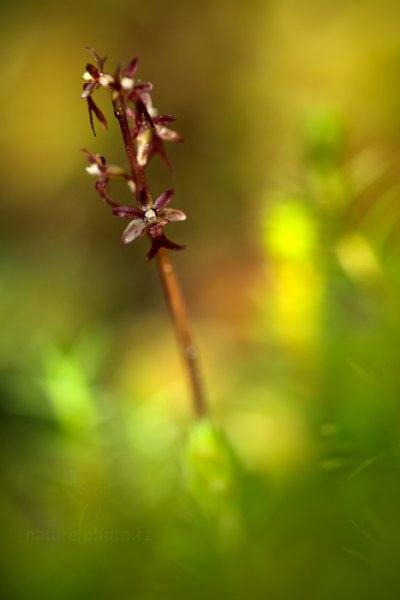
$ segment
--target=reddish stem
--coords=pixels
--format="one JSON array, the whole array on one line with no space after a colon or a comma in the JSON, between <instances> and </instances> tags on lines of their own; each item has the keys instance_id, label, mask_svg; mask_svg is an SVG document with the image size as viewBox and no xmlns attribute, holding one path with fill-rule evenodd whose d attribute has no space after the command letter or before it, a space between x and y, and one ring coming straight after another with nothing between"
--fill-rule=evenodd
<instances>
[{"instance_id":1,"label":"reddish stem","mask_svg":"<svg viewBox=\"0 0 400 600\"><path fill-rule=\"evenodd\" d=\"M175 330L179 347L190 384L195 414L199 418L204 417L207 413L207 408L204 395L197 348L194 342L189 322L186 305L178 279L174 268L171 262L168 249L161 247L156 255L158 268L168 306Z\"/></svg>"},{"instance_id":2,"label":"reddish stem","mask_svg":"<svg viewBox=\"0 0 400 600\"><path fill-rule=\"evenodd\" d=\"M136 158L136 154L131 133L126 115L126 108L124 100L119 94L118 97L114 102L114 111L115 115L118 120L123 138L126 152L131 170L132 177L136 185L136 196L139 201L140 198L140 192L146 185L144 171L138 163Z\"/></svg>"},{"instance_id":3,"label":"reddish stem","mask_svg":"<svg viewBox=\"0 0 400 600\"><path fill-rule=\"evenodd\" d=\"M205 401L197 350L191 332L186 306L176 273L170 259L168 250L162 246L156 255L159 273L163 287L167 303L176 333L178 345L180 350L191 388L194 410L196 417L201 418L207 414L207 406ZM119 95L114 102L114 111L119 123L133 179L136 185L136 196L140 207L140 191L147 186L144 171L137 161L132 136L126 116L126 108L124 99Z\"/></svg>"}]
</instances>

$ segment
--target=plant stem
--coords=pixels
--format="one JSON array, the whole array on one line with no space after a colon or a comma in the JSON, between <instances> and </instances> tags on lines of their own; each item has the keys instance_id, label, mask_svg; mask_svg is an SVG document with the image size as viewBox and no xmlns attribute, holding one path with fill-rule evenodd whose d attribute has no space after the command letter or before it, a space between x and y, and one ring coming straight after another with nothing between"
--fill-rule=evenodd
<instances>
[{"instance_id":1,"label":"plant stem","mask_svg":"<svg viewBox=\"0 0 400 600\"><path fill-rule=\"evenodd\" d=\"M114 111L115 115L118 120L124 142L125 149L128 159L133 179L136 185L136 195L139 200L140 197L140 192L145 186L145 181L143 169L139 165L137 161L132 137L126 115L126 109L125 104L122 98L119 96L114 102Z\"/></svg>"},{"instance_id":2,"label":"plant stem","mask_svg":"<svg viewBox=\"0 0 400 600\"><path fill-rule=\"evenodd\" d=\"M175 330L178 344L188 376L191 390L195 415L199 419L207 415L207 408L204 396L202 381L199 364L198 351L192 336L185 302L175 270L170 259L168 250L162 246L156 254L159 273L169 310ZM147 186L144 171L137 161L132 137L126 115L126 108L123 98L119 96L114 102L114 112L119 123L133 179L136 185L136 197L140 202L140 191Z\"/></svg>"},{"instance_id":3,"label":"plant stem","mask_svg":"<svg viewBox=\"0 0 400 600\"><path fill-rule=\"evenodd\" d=\"M176 272L171 262L168 249L161 247L156 255L158 268L166 299L175 330L179 347L190 384L195 414L199 419L203 417L207 414L207 406L205 400L197 348L194 342L190 326L185 302L179 282L177 278Z\"/></svg>"}]
</instances>

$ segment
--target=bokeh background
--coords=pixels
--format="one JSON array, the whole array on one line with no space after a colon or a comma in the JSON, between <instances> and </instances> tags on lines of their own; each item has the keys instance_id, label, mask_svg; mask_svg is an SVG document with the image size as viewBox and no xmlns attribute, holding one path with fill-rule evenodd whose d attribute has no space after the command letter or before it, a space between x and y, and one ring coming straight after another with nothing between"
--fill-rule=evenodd
<instances>
[{"instance_id":1,"label":"bokeh background","mask_svg":"<svg viewBox=\"0 0 400 600\"><path fill-rule=\"evenodd\" d=\"M396 0L260 0L112 1L55 3L42 1L2 3L0 25L2 49L0 299L2 584L8 599L169 598L303 598L312 599L399 597L400 416L399 411L400 187L400 6ZM83 147L104 154L110 162L125 164L123 149L104 93L96 95L110 122L109 132L92 135L80 95L88 45L108 56L109 69L140 56L140 77L155 84L153 100L161 112L174 113L185 142L167 148L174 167L175 205L188 213L188 222L170 226L169 235L188 249L174 255L200 347L213 423L194 424L187 390L154 263L146 264L147 239L123 248L120 239L123 224L100 201L84 168ZM171 177L156 161L149 170L154 194L171 186Z\"/></svg>"}]
</instances>

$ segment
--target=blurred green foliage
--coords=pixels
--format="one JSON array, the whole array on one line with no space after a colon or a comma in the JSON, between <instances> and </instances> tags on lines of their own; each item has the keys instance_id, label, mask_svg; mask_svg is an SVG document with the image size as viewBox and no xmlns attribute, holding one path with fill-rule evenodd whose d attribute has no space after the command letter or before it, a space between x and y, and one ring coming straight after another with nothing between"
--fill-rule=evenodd
<instances>
[{"instance_id":1,"label":"blurred green foliage","mask_svg":"<svg viewBox=\"0 0 400 600\"><path fill-rule=\"evenodd\" d=\"M1 97L2 209L0 248L0 338L2 578L5 599L172 598L304 598L308 600L398 598L400 585L398 574L400 482L399 391L400 206L398 201L400 9L398 2L292 0L243 2L108 2L59 4L28 1L2 4L3 92ZM179 205L190 217L174 236L189 248L174 256L189 303L203 358L213 421L193 424L187 392L154 265L144 263L145 239L125 248L120 243L121 225L99 201L84 170L83 146L103 154L112 162L124 164L123 149L109 112L110 131L93 139L80 94L88 44L109 56L110 67L140 55L140 77L155 83L154 101L162 112L176 114L186 144L169 148ZM171 184L169 175L156 163L150 174L155 194Z\"/></svg>"}]
</instances>

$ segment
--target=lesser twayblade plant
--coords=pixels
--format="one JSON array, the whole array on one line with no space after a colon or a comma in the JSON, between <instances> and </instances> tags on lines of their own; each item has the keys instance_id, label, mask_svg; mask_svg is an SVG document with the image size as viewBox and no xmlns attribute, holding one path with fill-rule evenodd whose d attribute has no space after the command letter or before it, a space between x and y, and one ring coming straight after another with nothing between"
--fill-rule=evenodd
<instances>
[{"instance_id":1,"label":"lesser twayblade plant","mask_svg":"<svg viewBox=\"0 0 400 600\"><path fill-rule=\"evenodd\" d=\"M113 215L131 220L123 232L122 241L127 244L144 235L150 239L151 245L146 258L150 260L155 257L170 313L176 330L178 342L188 375L193 399L195 414L199 417L205 416L206 408L198 361L198 352L191 333L185 303L175 271L169 255L169 250L180 250L185 247L170 240L164 233L164 227L171 222L186 220L184 211L168 207L176 191L170 188L154 200L146 179L146 168L154 156L158 155L169 170L170 166L164 147L164 141L183 141L180 135L168 127L176 119L170 115L158 115L151 98L152 84L135 78L139 59L133 59L124 70L118 67L113 74L104 71L105 58L101 58L93 49L89 49L95 64L87 64L83 77L85 82L81 96L87 103L91 128L95 136L94 117L98 120L103 128L107 128L106 118L93 99L94 93L101 88L105 89L110 95L114 113L119 125L129 165L129 171L107 162L103 156L87 150L83 150L88 161L87 172L95 178L95 188L100 196L111 208ZM109 183L113 180L125 180L133 204L121 204L112 198L109 191Z\"/></svg>"}]
</instances>

